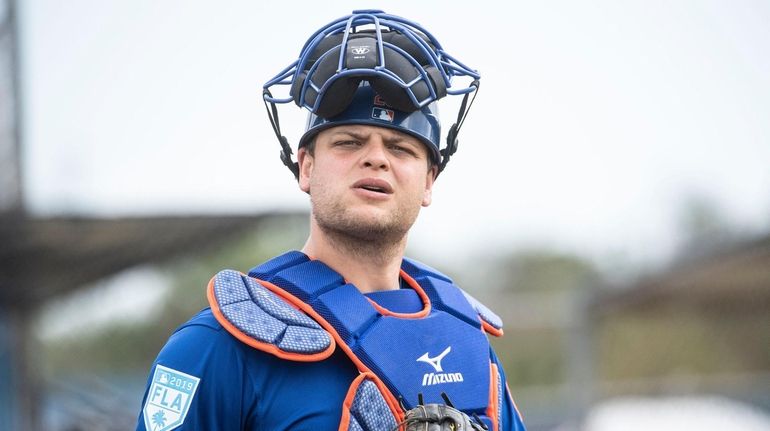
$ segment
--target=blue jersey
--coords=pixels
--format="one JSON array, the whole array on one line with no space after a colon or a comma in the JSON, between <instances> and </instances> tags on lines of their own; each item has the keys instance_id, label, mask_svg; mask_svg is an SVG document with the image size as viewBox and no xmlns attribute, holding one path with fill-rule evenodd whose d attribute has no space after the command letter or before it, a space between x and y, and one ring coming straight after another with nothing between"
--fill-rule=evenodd
<instances>
[{"instance_id":1,"label":"blue jersey","mask_svg":"<svg viewBox=\"0 0 770 431\"><path fill-rule=\"evenodd\" d=\"M160 353L152 368L143 400L143 410L138 419L137 430L300 430L338 430L343 412L343 403L349 388L359 372L349 358L338 348L328 359L312 362L299 362L287 360L248 346L226 331L207 308L176 330ZM419 306L411 296L399 290L371 293L369 297L395 311L408 312ZM501 415L500 430L524 430L524 426L507 389ZM502 370L497 358L490 348L491 360Z\"/></svg>"}]
</instances>

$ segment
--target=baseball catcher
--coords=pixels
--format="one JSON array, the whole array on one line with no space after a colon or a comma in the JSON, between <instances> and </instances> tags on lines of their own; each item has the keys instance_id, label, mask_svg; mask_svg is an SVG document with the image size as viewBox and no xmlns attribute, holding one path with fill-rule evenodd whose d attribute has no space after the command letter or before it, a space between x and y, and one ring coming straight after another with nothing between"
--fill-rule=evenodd
<instances>
[{"instance_id":1,"label":"baseball catcher","mask_svg":"<svg viewBox=\"0 0 770 431\"><path fill-rule=\"evenodd\" d=\"M360 10L325 25L311 35L294 61L264 84L262 94L271 125L280 146L280 157L310 201L309 237L301 250L288 251L245 272L225 269L213 276L206 289L209 306L175 331L151 367L137 430L331 430L352 431L525 430L499 361L487 337L503 335L501 319L439 271L404 256L408 234L422 207L430 206L434 183L458 148L458 136L478 90L481 75L452 56L427 29L409 20L377 10ZM309 111L306 128L294 145L281 128L279 112L291 103ZM438 112L438 103L445 97L459 97L459 110L453 123L442 133Z\"/></svg>"}]
</instances>

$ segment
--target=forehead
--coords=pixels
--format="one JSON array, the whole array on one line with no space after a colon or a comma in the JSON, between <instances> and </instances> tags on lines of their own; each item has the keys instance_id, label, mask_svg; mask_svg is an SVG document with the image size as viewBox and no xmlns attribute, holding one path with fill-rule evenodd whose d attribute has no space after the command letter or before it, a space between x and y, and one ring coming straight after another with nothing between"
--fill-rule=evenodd
<instances>
[{"instance_id":1,"label":"forehead","mask_svg":"<svg viewBox=\"0 0 770 431\"><path fill-rule=\"evenodd\" d=\"M317 139L322 140L332 139L339 136L349 136L364 140L368 139L374 135L378 135L384 142L391 142L408 143L425 150L427 152L423 143L412 135L395 130L390 128L366 125L340 125L322 131L317 135Z\"/></svg>"}]
</instances>

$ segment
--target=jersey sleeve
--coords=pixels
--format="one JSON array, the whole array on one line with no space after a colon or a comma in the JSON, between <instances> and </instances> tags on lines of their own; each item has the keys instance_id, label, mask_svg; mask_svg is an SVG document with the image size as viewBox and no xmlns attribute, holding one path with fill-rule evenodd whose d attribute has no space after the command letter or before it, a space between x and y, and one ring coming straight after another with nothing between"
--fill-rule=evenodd
<instances>
[{"instance_id":1,"label":"jersey sleeve","mask_svg":"<svg viewBox=\"0 0 770 431\"><path fill-rule=\"evenodd\" d=\"M239 346L220 326L197 322L193 319L174 333L160 352L151 369L136 430L201 430L222 429L241 430L248 419L242 412L252 410L248 404L256 402L245 387L249 382L239 354Z\"/></svg>"},{"instance_id":2,"label":"jersey sleeve","mask_svg":"<svg viewBox=\"0 0 770 431\"><path fill-rule=\"evenodd\" d=\"M503 367L493 349L490 348L491 359L496 364L505 387L505 392L502 405L502 422L500 425L500 431L526 431L526 428L523 422L523 419L513 399L512 395L508 386L506 376Z\"/></svg>"}]
</instances>

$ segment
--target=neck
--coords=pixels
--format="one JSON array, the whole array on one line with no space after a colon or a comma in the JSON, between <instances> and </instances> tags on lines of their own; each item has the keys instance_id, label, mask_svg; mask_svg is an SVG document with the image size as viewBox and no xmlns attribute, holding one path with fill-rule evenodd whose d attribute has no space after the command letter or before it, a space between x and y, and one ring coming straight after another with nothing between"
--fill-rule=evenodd
<instances>
[{"instance_id":1,"label":"neck","mask_svg":"<svg viewBox=\"0 0 770 431\"><path fill-rule=\"evenodd\" d=\"M348 283L352 283L363 293L385 290L398 289L401 264L407 240L406 235L396 240L385 240L379 241L363 240L338 232L323 230L312 220L310 234L302 251L313 259L319 260L343 276Z\"/></svg>"}]
</instances>

